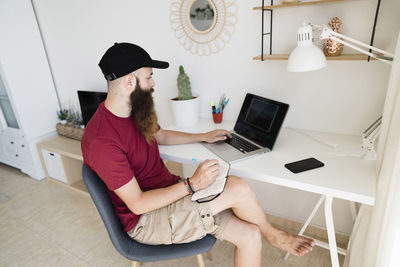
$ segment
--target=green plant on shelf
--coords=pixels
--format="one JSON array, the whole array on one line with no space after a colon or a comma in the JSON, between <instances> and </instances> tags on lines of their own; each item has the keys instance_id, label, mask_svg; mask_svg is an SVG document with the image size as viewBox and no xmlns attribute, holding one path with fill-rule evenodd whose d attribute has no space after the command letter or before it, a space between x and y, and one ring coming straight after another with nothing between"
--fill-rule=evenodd
<instances>
[{"instance_id":1,"label":"green plant on shelf","mask_svg":"<svg viewBox=\"0 0 400 267\"><path fill-rule=\"evenodd\" d=\"M77 116L75 112L74 111L70 111L69 113L68 111L68 115L66 119L67 120L67 124L74 125L77 118Z\"/></svg>"},{"instance_id":2,"label":"green plant on shelf","mask_svg":"<svg viewBox=\"0 0 400 267\"><path fill-rule=\"evenodd\" d=\"M74 110L70 110L68 113L67 119L67 124L76 127L81 127L82 124L83 126L83 120L81 115L80 112Z\"/></svg>"},{"instance_id":3,"label":"green plant on shelf","mask_svg":"<svg viewBox=\"0 0 400 267\"><path fill-rule=\"evenodd\" d=\"M84 128L84 124L83 119L81 114L80 113L77 119L76 118L75 124L77 127Z\"/></svg>"},{"instance_id":4,"label":"green plant on shelf","mask_svg":"<svg viewBox=\"0 0 400 267\"><path fill-rule=\"evenodd\" d=\"M55 113L57 113L57 117L60 121L64 121L68 119L67 118L69 114L68 115L68 110L64 108L62 108Z\"/></svg>"}]
</instances>

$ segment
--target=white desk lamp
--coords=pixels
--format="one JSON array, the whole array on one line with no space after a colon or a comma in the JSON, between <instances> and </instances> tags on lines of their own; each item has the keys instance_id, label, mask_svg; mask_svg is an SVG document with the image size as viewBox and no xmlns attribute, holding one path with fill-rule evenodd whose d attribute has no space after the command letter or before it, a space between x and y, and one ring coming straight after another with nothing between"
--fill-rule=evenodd
<instances>
[{"instance_id":1,"label":"white desk lamp","mask_svg":"<svg viewBox=\"0 0 400 267\"><path fill-rule=\"evenodd\" d=\"M292 52L289 57L287 68L288 72L303 72L321 69L327 65L325 56L321 50L313 44L313 30L319 31L319 36L316 38L323 40L329 38L352 48L364 54L372 57L391 65L392 60L394 55L388 52L363 43L341 34L334 31L325 25L321 26L317 25L308 24L304 23L297 29L297 47ZM375 52L370 52L363 49L370 49ZM357 47L359 46L364 48Z\"/></svg>"},{"instance_id":2,"label":"white desk lamp","mask_svg":"<svg viewBox=\"0 0 400 267\"><path fill-rule=\"evenodd\" d=\"M303 23L297 30L297 47L292 52L289 57L287 68L288 72L303 72L317 70L326 66L327 64L325 56L321 50L313 44L313 29L320 32L318 38L322 40L329 38L352 48L364 54L391 65L394 55L386 51L373 47L341 34L335 32L325 25L321 26ZM363 140L362 149L364 150L364 154L363 158L367 160L376 160L375 141L379 135L382 117L380 117L363 132L362 136ZM365 49L370 49L370 51L364 50Z\"/></svg>"}]
</instances>

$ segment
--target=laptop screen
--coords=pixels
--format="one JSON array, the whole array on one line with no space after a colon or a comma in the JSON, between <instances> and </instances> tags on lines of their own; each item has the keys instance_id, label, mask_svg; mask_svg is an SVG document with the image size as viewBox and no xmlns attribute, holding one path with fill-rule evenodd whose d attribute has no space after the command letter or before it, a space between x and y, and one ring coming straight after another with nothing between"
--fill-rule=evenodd
<instances>
[{"instance_id":1,"label":"laptop screen","mask_svg":"<svg viewBox=\"0 0 400 267\"><path fill-rule=\"evenodd\" d=\"M279 106L274 104L259 100L260 99L253 98L251 102L250 106L247 112L245 120L246 123L255 127L262 131L269 133L271 131L272 125L277 114Z\"/></svg>"},{"instance_id":2,"label":"laptop screen","mask_svg":"<svg viewBox=\"0 0 400 267\"><path fill-rule=\"evenodd\" d=\"M289 107L288 104L283 103L248 93L245 99L237 121L234 130L238 133L262 146L272 149L280 130Z\"/></svg>"}]
</instances>

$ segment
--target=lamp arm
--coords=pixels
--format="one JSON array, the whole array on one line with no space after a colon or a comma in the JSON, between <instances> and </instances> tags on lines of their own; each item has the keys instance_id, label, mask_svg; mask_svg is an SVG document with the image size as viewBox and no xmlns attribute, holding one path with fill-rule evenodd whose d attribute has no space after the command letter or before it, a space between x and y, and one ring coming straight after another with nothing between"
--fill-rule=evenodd
<instances>
[{"instance_id":1,"label":"lamp arm","mask_svg":"<svg viewBox=\"0 0 400 267\"><path fill-rule=\"evenodd\" d=\"M328 29L329 30L331 35L336 36L340 38L342 38L349 41L361 46L378 52L384 55L385 56L393 57L395 56L391 53L387 51L382 50L378 48L371 46L356 40L352 38L339 33L332 31L334 30Z\"/></svg>"},{"instance_id":2,"label":"lamp arm","mask_svg":"<svg viewBox=\"0 0 400 267\"><path fill-rule=\"evenodd\" d=\"M366 160L375 160L377 156L375 149L375 144L378 137L380 133L381 127L381 117L376 121L363 132L362 137L362 145L361 147L364 152L364 154L363 158Z\"/></svg>"},{"instance_id":3,"label":"lamp arm","mask_svg":"<svg viewBox=\"0 0 400 267\"><path fill-rule=\"evenodd\" d=\"M370 125L362 134L362 137L365 138L369 138L369 134L370 136L372 132L376 130L375 129L381 125L382 121L382 116L380 116L377 120Z\"/></svg>"},{"instance_id":4,"label":"lamp arm","mask_svg":"<svg viewBox=\"0 0 400 267\"><path fill-rule=\"evenodd\" d=\"M381 127L381 125L379 125L371 134L368 139L371 141L369 142L375 143L375 142L378 137L380 133Z\"/></svg>"},{"instance_id":5,"label":"lamp arm","mask_svg":"<svg viewBox=\"0 0 400 267\"><path fill-rule=\"evenodd\" d=\"M372 46L368 45L349 37L339 33L335 32L324 25L322 28L322 33L321 31L320 39L326 39L330 38L351 48L362 53L370 56L377 59L389 64L391 64L391 61L394 56L392 53L382 50ZM390 57L388 58L383 58L379 55L369 52L358 47L352 44L353 43L358 45L375 51L379 53L383 54L384 57ZM351 43L344 41L345 40L350 41ZM341 38L343 39L338 39Z\"/></svg>"}]
</instances>

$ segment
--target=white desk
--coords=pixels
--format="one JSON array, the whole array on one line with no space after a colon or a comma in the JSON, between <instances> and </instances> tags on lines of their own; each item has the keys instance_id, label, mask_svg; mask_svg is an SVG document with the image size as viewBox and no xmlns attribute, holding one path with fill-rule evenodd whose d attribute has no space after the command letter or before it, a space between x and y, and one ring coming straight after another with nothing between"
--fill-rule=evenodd
<instances>
[{"instance_id":1,"label":"white desk","mask_svg":"<svg viewBox=\"0 0 400 267\"><path fill-rule=\"evenodd\" d=\"M255 157L232 164L229 174L287 187L320 194L321 197L299 234L303 234L319 206L325 201L325 217L328 234L329 245L317 240L316 244L330 249L332 266L339 266L338 256L332 212L332 204L333 198L337 198L370 205L374 205L375 200L376 180L375 162L363 160L361 156L361 137L298 130L283 128L280 133L272 151ZM163 159L191 165L198 165L202 160L215 158L215 155L200 144L185 144L187 145L160 146L160 154ZM297 174L292 173L284 167L285 163L299 160L313 156L324 163L324 167ZM201 119L198 125L189 129L172 126L165 129L189 132L203 132L218 128L233 129L234 122L224 122L220 124L214 124L211 120ZM336 149L317 140L337 144ZM344 250L339 249L339 253L345 254Z\"/></svg>"}]
</instances>

